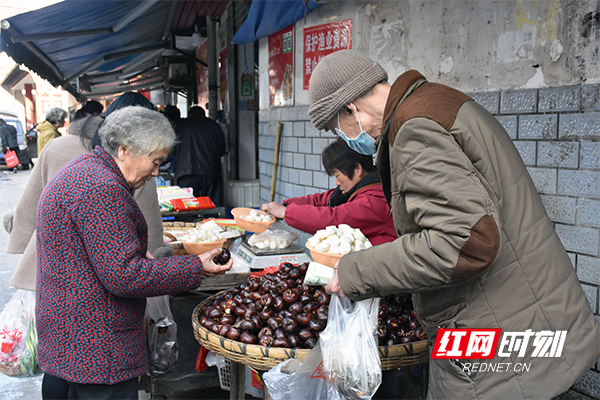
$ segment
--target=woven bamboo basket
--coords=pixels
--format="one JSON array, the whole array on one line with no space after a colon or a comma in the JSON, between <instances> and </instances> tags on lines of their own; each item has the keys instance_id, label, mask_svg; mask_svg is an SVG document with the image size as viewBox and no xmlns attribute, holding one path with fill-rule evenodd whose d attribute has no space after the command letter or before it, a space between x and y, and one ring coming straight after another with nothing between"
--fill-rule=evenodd
<instances>
[{"instance_id":1,"label":"woven bamboo basket","mask_svg":"<svg viewBox=\"0 0 600 400\"><path fill-rule=\"evenodd\" d=\"M199 320L204 310L214 302L216 295L208 298L199 304L193 311L192 320L194 335L196 339L201 345L215 353L239 363L249 366L257 370L267 370L290 358L296 358L302 362L309 353L310 349L295 349L268 347L252 344L247 344L220 336L208 330L200 324ZM415 342L390 346L378 346L383 370L389 370L399 368L403 366L414 365L428 362L429 355L427 341L423 340Z\"/></svg>"}]
</instances>

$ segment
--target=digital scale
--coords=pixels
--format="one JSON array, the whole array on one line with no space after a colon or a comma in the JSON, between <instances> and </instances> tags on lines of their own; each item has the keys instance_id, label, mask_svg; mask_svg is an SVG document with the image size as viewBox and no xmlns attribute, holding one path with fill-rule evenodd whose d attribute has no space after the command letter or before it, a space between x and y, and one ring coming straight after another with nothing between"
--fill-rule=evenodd
<instances>
[{"instance_id":1,"label":"digital scale","mask_svg":"<svg viewBox=\"0 0 600 400\"><path fill-rule=\"evenodd\" d=\"M285 262L296 264L300 264L312 261L312 259L304 252L302 248L294 244L284 249L259 249L256 247L249 244L248 239L244 239L240 244L236 252L237 255L249 264L251 269L263 269L269 267L276 267Z\"/></svg>"}]
</instances>

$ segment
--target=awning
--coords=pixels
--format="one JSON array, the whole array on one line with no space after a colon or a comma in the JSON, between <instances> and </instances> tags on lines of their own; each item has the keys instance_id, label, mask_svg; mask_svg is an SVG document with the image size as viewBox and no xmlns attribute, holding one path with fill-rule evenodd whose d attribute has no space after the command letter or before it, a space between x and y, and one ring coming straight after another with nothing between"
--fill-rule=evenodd
<instances>
[{"instance_id":1,"label":"awning","mask_svg":"<svg viewBox=\"0 0 600 400\"><path fill-rule=\"evenodd\" d=\"M230 0L191 0L171 1L149 0L115 0L91 1L67 0L48 7L9 18L1 22L0 48L18 63L23 64L54 85L63 87L81 100L133 89L147 89L164 85L167 78L161 56L167 52L185 57L193 57L190 50L175 42L177 35L192 36L198 15L221 16Z\"/></svg>"},{"instance_id":2,"label":"awning","mask_svg":"<svg viewBox=\"0 0 600 400\"><path fill-rule=\"evenodd\" d=\"M322 4L330 2L327 0L253 0L249 8L247 18L233 38L233 42L237 44L243 44L252 42L275 33L299 20L307 15Z\"/></svg>"}]
</instances>

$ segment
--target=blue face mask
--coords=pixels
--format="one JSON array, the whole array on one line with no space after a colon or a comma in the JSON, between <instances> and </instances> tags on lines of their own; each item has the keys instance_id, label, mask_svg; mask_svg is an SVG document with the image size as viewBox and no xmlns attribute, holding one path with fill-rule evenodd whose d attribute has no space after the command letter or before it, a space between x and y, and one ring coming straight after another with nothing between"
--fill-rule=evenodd
<instances>
[{"instance_id":1,"label":"blue face mask","mask_svg":"<svg viewBox=\"0 0 600 400\"><path fill-rule=\"evenodd\" d=\"M363 130L359 119L357 116L359 127L361 131L358 137L353 139L348 138L339 128L335 128L336 133L346 142L351 149L361 154L366 155L372 155L376 153L375 143L375 139L369 135L366 131ZM339 112L337 117L338 121L338 127L340 126L339 121ZM355 109L356 110L353 104L351 104Z\"/></svg>"}]
</instances>

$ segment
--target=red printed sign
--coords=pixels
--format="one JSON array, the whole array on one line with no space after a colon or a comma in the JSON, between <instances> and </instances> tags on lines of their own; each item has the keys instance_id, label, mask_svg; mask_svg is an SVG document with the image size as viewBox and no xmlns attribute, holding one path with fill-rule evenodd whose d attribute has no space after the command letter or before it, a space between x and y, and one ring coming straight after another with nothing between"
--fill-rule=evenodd
<instances>
[{"instance_id":1,"label":"red printed sign","mask_svg":"<svg viewBox=\"0 0 600 400\"><path fill-rule=\"evenodd\" d=\"M293 105L293 90L294 86L293 77L293 25L291 25L273 34L268 36L269 64L269 105Z\"/></svg>"},{"instance_id":2,"label":"red printed sign","mask_svg":"<svg viewBox=\"0 0 600 400\"><path fill-rule=\"evenodd\" d=\"M314 69L320 60L327 55L336 51L347 49L351 49L352 39L352 19L310 27L304 29L303 70L303 89L308 91L310 78Z\"/></svg>"},{"instance_id":3,"label":"red printed sign","mask_svg":"<svg viewBox=\"0 0 600 400\"><path fill-rule=\"evenodd\" d=\"M318 378L323 379L327 380L326 379L323 369L323 363L321 360L321 362L317 367L311 376L310 379L316 379Z\"/></svg>"},{"instance_id":4,"label":"red printed sign","mask_svg":"<svg viewBox=\"0 0 600 400\"><path fill-rule=\"evenodd\" d=\"M495 355L500 335L501 329L439 329L433 349L431 359L493 359Z\"/></svg>"}]
</instances>

